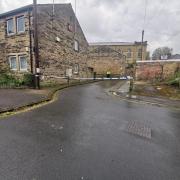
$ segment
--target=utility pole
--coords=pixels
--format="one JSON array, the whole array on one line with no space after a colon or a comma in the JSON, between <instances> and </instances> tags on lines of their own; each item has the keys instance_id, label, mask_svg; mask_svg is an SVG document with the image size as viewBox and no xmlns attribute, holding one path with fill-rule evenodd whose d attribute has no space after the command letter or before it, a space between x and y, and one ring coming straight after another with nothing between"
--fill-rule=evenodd
<instances>
[{"instance_id":1,"label":"utility pole","mask_svg":"<svg viewBox=\"0 0 180 180\"><path fill-rule=\"evenodd\" d=\"M142 32L142 36L141 49L141 60L143 60L143 48L144 36L144 29Z\"/></svg>"},{"instance_id":2,"label":"utility pole","mask_svg":"<svg viewBox=\"0 0 180 180\"><path fill-rule=\"evenodd\" d=\"M33 0L33 17L34 33L34 49L35 65L35 87L39 89L40 89L40 75L39 60L39 51L38 36L37 18L37 0Z\"/></svg>"},{"instance_id":3,"label":"utility pole","mask_svg":"<svg viewBox=\"0 0 180 180\"><path fill-rule=\"evenodd\" d=\"M75 35L74 39L76 36L77 26L77 22L76 18L77 14L77 1L75 0L75 21L74 19L75 26L74 24L75 28L74 26L75 29L74 32L75 30L74 35L75 33L74 37Z\"/></svg>"}]
</instances>

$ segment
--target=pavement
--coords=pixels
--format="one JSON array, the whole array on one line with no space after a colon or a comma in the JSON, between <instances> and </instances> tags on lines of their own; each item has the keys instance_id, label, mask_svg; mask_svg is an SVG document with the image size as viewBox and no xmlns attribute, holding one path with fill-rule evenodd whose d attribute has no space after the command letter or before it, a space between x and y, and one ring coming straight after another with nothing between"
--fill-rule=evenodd
<instances>
[{"instance_id":1,"label":"pavement","mask_svg":"<svg viewBox=\"0 0 180 180\"><path fill-rule=\"evenodd\" d=\"M9 110L16 109L20 107L35 103L45 100L48 96L49 91L47 90L42 90L24 89L0 89L0 112L8 111Z\"/></svg>"},{"instance_id":2,"label":"pavement","mask_svg":"<svg viewBox=\"0 0 180 180\"><path fill-rule=\"evenodd\" d=\"M129 93L130 82L128 81L121 81L123 82L118 82L108 91L110 92L114 95L124 99L137 101L142 102L148 103L153 105L162 106L166 106L174 108L179 108L180 110L180 100L173 100L166 97L158 96L154 95L153 97L149 96L145 96L134 94L133 92Z\"/></svg>"},{"instance_id":3,"label":"pavement","mask_svg":"<svg viewBox=\"0 0 180 180\"><path fill-rule=\"evenodd\" d=\"M76 81L71 81L69 85L66 83L61 84L57 84L53 86L41 87L43 89L38 90L34 89L0 89L0 114L8 112L11 112L18 111L27 107L30 107L36 104L40 104L42 102L51 100L54 93L59 90L69 87L74 86L95 82L96 81L80 81L82 82Z\"/></svg>"},{"instance_id":4,"label":"pavement","mask_svg":"<svg viewBox=\"0 0 180 180\"><path fill-rule=\"evenodd\" d=\"M64 90L59 93L59 99L53 103L47 105L31 111L0 119L0 179L5 180L97 180L180 180L180 111L173 109L140 104L126 101L121 101L116 97L108 95L106 91L118 83L113 81L104 81L96 83L74 87Z\"/></svg>"}]
</instances>

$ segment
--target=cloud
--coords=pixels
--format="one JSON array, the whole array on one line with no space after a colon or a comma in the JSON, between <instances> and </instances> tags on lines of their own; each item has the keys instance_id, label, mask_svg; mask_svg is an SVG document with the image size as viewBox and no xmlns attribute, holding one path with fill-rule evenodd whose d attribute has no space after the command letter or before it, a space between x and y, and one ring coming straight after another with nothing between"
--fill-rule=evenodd
<instances>
[{"instance_id":1,"label":"cloud","mask_svg":"<svg viewBox=\"0 0 180 180\"><path fill-rule=\"evenodd\" d=\"M145 29L145 40L147 40L149 44L149 48L151 51L160 46L169 46L173 48L175 53L180 53L180 1L178 0L148 0L147 11L147 15L145 25L144 24L145 0L138 0L134 1L130 0L77 0L77 15L80 23L89 42L102 41L141 41L141 32L144 27ZM2 12L16 8L27 4L31 4L32 0L23 1L21 0L0 0L0 11ZM71 2L74 8L74 0L55 0L56 3L64 3ZM52 3L52 0L38 0L38 3Z\"/></svg>"}]
</instances>

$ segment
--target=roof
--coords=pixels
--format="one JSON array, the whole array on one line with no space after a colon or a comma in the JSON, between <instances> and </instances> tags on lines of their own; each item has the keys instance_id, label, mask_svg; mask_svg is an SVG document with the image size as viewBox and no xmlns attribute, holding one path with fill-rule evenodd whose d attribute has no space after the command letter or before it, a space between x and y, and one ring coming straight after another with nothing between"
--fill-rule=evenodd
<instances>
[{"instance_id":1,"label":"roof","mask_svg":"<svg viewBox=\"0 0 180 180\"><path fill-rule=\"evenodd\" d=\"M136 63L158 63L156 62L160 63L163 62L161 63L166 62L180 62L180 59L171 59L169 60L148 60L140 61L136 61Z\"/></svg>"},{"instance_id":2,"label":"roof","mask_svg":"<svg viewBox=\"0 0 180 180\"><path fill-rule=\"evenodd\" d=\"M137 44L141 45L141 42L135 42L137 41L133 42L97 42L89 43L90 46L128 46L139 45ZM146 41L142 43L145 45L147 45L147 41Z\"/></svg>"},{"instance_id":3,"label":"roof","mask_svg":"<svg viewBox=\"0 0 180 180\"><path fill-rule=\"evenodd\" d=\"M0 14L0 19L1 19L8 16L12 16L18 13L19 13L31 10L33 9L33 5L32 4L30 5L25 6L9 11L2 14Z\"/></svg>"},{"instance_id":4,"label":"roof","mask_svg":"<svg viewBox=\"0 0 180 180\"><path fill-rule=\"evenodd\" d=\"M31 5L24 6L10 11L0 14L0 19L10 16L16 15L16 14L24 12L33 10L33 4L29 4ZM67 3L62 4L64 3L58 4L57 3L54 5L62 5L60 6L65 5L69 5L71 4ZM52 6L54 4L38 4L38 6L41 6L48 5Z\"/></svg>"},{"instance_id":5,"label":"roof","mask_svg":"<svg viewBox=\"0 0 180 180\"><path fill-rule=\"evenodd\" d=\"M172 59L180 59L180 54L176 54L174 55L173 55L169 58Z\"/></svg>"}]
</instances>

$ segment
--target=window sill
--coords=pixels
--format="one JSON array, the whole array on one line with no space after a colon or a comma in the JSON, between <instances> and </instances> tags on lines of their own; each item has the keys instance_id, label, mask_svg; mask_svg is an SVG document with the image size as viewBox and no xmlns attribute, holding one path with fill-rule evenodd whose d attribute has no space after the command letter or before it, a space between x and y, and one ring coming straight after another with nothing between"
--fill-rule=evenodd
<instances>
[{"instance_id":1,"label":"window sill","mask_svg":"<svg viewBox=\"0 0 180 180\"><path fill-rule=\"evenodd\" d=\"M18 71L23 73L24 72L28 72L27 68L26 70L20 70Z\"/></svg>"},{"instance_id":2,"label":"window sill","mask_svg":"<svg viewBox=\"0 0 180 180\"><path fill-rule=\"evenodd\" d=\"M7 34L6 36L7 38L16 36L25 35L27 33L25 32L18 32L20 33Z\"/></svg>"},{"instance_id":3,"label":"window sill","mask_svg":"<svg viewBox=\"0 0 180 180\"><path fill-rule=\"evenodd\" d=\"M7 34L7 37L10 37L15 35L15 33L10 33L12 34Z\"/></svg>"},{"instance_id":4,"label":"window sill","mask_svg":"<svg viewBox=\"0 0 180 180\"><path fill-rule=\"evenodd\" d=\"M18 32L15 34L19 35L27 33L24 31L20 32L22 31Z\"/></svg>"}]
</instances>

